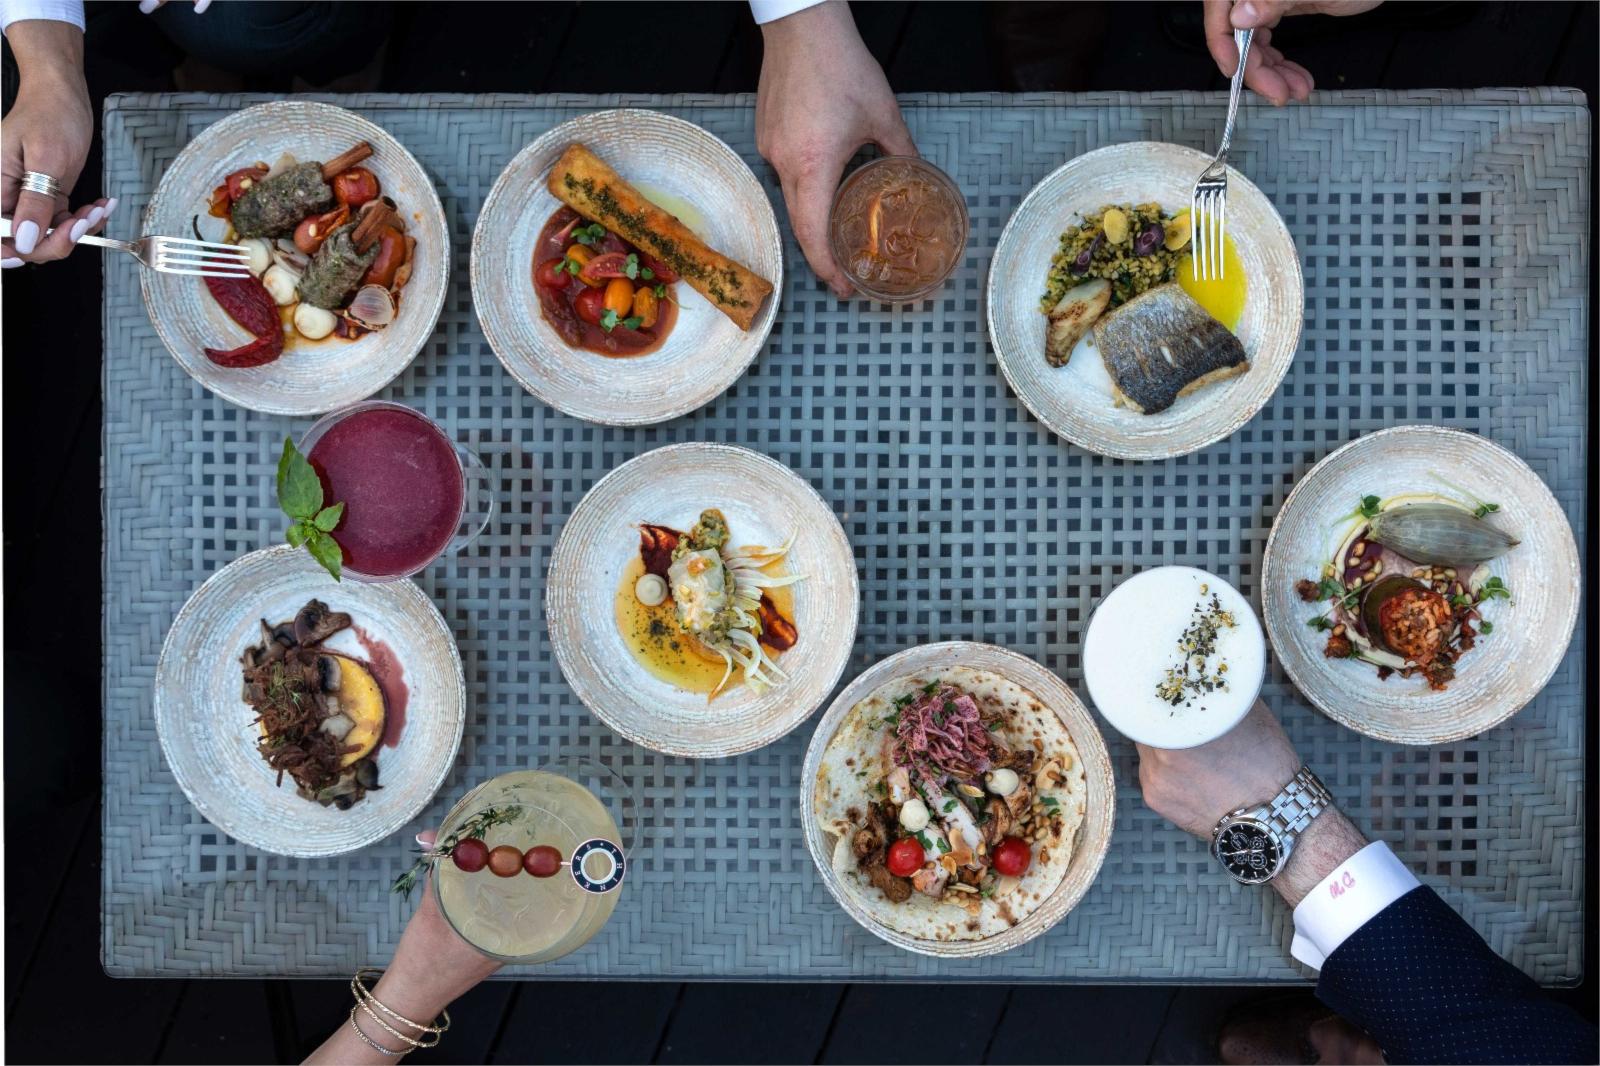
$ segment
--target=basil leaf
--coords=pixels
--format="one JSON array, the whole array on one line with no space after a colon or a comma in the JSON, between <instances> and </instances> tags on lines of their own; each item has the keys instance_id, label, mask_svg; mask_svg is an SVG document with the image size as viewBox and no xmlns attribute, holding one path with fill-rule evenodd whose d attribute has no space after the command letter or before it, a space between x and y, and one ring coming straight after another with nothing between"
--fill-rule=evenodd
<instances>
[{"instance_id":1,"label":"basil leaf","mask_svg":"<svg viewBox=\"0 0 1600 1066\"><path fill-rule=\"evenodd\" d=\"M293 547L299 547L305 543L315 531L315 527L304 520L298 520L290 525L286 533L286 539L288 544Z\"/></svg>"},{"instance_id":2,"label":"basil leaf","mask_svg":"<svg viewBox=\"0 0 1600 1066\"><path fill-rule=\"evenodd\" d=\"M284 441L284 449L278 466L277 489L280 506L291 518L310 518L321 509L323 502L323 489L320 479L308 461L295 446L292 438L286 437Z\"/></svg>"},{"instance_id":3,"label":"basil leaf","mask_svg":"<svg viewBox=\"0 0 1600 1066\"><path fill-rule=\"evenodd\" d=\"M345 504L341 501L331 506L324 508L318 512L313 520L315 528L325 533L331 533L337 526L343 515Z\"/></svg>"},{"instance_id":4,"label":"basil leaf","mask_svg":"<svg viewBox=\"0 0 1600 1066\"><path fill-rule=\"evenodd\" d=\"M306 546L312 555L337 581L341 579L343 556L341 547L330 535L317 530L306 540Z\"/></svg>"}]
</instances>

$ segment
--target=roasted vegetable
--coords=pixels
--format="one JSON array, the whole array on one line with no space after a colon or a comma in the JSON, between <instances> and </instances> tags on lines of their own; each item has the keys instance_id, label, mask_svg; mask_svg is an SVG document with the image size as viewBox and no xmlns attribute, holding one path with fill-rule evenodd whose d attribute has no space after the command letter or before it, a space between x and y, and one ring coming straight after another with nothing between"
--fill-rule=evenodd
<instances>
[{"instance_id":1,"label":"roasted vegetable","mask_svg":"<svg viewBox=\"0 0 1600 1066\"><path fill-rule=\"evenodd\" d=\"M1483 563L1502 555L1518 544L1517 540L1483 520L1458 507L1442 503L1417 503L1398 506L1383 511L1371 520L1366 536L1410 559L1427 564L1452 566Z\"/></svg>"},{"instance_id":2,"label":"roasted vegetable","mask_svg":"<svg viewBox=\"0 0 1600 1066\"><path fill-rule=\"evenodd\" d=\"M358 251L353 242L355 224L347 223L328 237L313 257L297 288L301 300L329 310L337 309L357 286L378 255L377 244L372 245L364 252Z\"/></svg>"},{"instance_id":3,"label":"roasted vegetable","mask_svg":"<svg viewBox=\"0 0 1600 1066\"><path fill-rule=\"evenodd\" d=\"M1361 607L1362 619L1369 638L1379 647L1420 665L1429 665L1437 658L1451 634L1453 610L1444 596L1410 578L1400 575L1388 575L1379 579L1364 595Z\"/></svg>"}]
</instances>

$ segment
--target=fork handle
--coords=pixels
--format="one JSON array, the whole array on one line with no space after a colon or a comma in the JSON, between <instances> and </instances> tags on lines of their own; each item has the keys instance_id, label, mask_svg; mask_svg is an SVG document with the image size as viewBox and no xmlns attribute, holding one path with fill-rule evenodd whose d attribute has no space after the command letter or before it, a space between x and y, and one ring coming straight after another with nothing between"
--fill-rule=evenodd
<instances>
[{"instance_id":1,"label":"fork handle","mask_svg":"<svg viewBox=\"0 0 1600 1066\"><path fill-rule=\"evenodd\" d=\"M1230 147L1243 85L1247 59L1253 38L1254 29L1239 30L1235 28L1234 37L1239 55L1238 66L1231 82L1229 106L1217 158L1221 160L1225 159Z\"/></svg>"},{"instance_id":2,"label":"fork handle","mask_svg":"<svg viewBox=\"0 0 1600 1066\"><path fill-rule=\"evenodd\" d=\"M87 235L80 238L77 243L81 245L88 245L124 251L133 252L132 246L127 242L91 235ZM12 234L12 224L10 219L0 217L0 238L9 238ZM52 229L45 231L44 237L55 231Z\"/></svg>"}]
</instances>

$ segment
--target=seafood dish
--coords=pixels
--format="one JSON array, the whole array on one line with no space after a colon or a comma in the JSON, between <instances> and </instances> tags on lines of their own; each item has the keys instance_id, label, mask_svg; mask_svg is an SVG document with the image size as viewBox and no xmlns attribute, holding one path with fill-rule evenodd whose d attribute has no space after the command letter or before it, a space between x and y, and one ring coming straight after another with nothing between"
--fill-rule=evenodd
<instances>
[{"instance_id":1,"label":"seafood dish","mask_svg":"<svg viewBox=\"0 0 1600 1066\"><path fill-rule=\"evenodd\" d=\"M1077 347L1092 335L1108 375L1113 404L1147 416L1169 409L1179 399L1211 383L1242 374L1250 367L1242 344L1232 332L1242 316L1245 287L1244 273L1230 239L1223 254L1227 269L1222 279L1198 281L1190 265L1190 221L1187 211L1171 216L1156 203L1107 205L1063 233L1048 272L1039 310L1046 316L1045 357L1050 367L1067 367Z\"/></svg>"},{"instance_id":2,"label":"seafood dish","mask_svg":"<svg viewBox=\"0 0 1600 1066\"><path fill-rule=\"evenodd\" d=\"M902 934L933 941L980 940L1017 925L1056 890L1069 868L1085 816L1088 789L1085 770L1071 737L1059 717L1028 690L997 673L956 666L932 676L914 675L891 680L850 709L823 752L810 802L831 850L830 868L875 922Z\"/></svg>"},{"instance_id":3,"label":"seafood dish","mask_svg":"<svg viewBox=\"0 0 1600 1066\"><path fill-rule=\"evenodd\" d=\"M1245 373L1249 366L1242 344L1226 327L1206 313L1194 299L1174 282L1147 290L1110 315L1096 321L1093 335L1111 380L1114 403L1140 414L1153 414L1170 408L1177 400L1209 384Z\"/></svg>"},{"instance_id":4,"label":"seafood dish","mask_svg":"<svg viewBox=\"0 0 1600 1066\"><path fill-rule=\"evenodd\" d=\"M707 693L708 701L727 689L737 667L744 684L759 693L788 679L775 660L800 640L789 588L803 577L781 573L781 564L793 544L793 538L778 548L750 545L735 547L725 516L717 509L705 509L687 532L656 524L641 524L639 553L625 569L616 597L617 625L631 651L652 674L678 687Z\"/></svg>"},{"instance_id":5,"label":"seafood dish","mask_svg":"<svg viewBox=\"0 0 1600 1066\"><path fill-rule=\"evenodd\" d=\"M551 168L546 182L550 193L587 220L632 246L693 288L743 330L749 330L761 306L773 291L772 283L740 263L708 247L674 215L653 203L582 144L571 144Z\"/></svg>"},{"instance_id":6,"label":"seafood dish","mask_svg":"<svg viewBox=\"0 0 1600 1066\"><path fill-rule=\"evenodd\" d=\"M230 351L206 347L205 356L218 365L236 368L262 366L282 356L288 333L312 342L328 338L355 339L388 326L397 316L400 293L409 279L416 245L395 202L384 195L377 176L361 163L373 154L371 146L364 141L328 162L300 162L286 154L270 167L263 161L230 173L211 193L208 214L226 223L225 240L247 250L251 277L203 279L211 296L254 340Z\"/></svg>"},{"instance_id":7,"label":"seafood dish","mask_svg":"<svg viewBox=\"0 0 1600 1066\"><path fill-rule=\"evenodd\" d=\"M635 356L648 354L661 346L675 323L678 311L676 288L678 276L669 266L597 223L589 223L570 206L562 206L547 220L536 242L534 256L534 282L542 316L568 345L608 356Z\"/></svg>"},{"instance_id":8,"label":"seafood dish","mask_svg":"<svg viewBox=\"0 0 1600 1066\"><path fill-rule=\"evenodd\" d=\"M346 811L380 786L376 751L398 724L399 712L391 716L388 697L374 664L326 646L325 641L354 625L351 614L331 610L326 603L313 598L292 619L274 624L261 620L261 642L247 648L241 658L244 700L255 713L259 736L256 748L281 785L286 774L293 780L299 797Z\"/></svg>"},{"instance_id":9,"label":"seafood dish","mask_svg":"<svg viewBox=\"0 0 1600 1066\"><path fill-rule=\"evenodd\" d=\"M1343 519L1337 544L1317 579L1299 578L1294 588L1302 602L1326 604L1323 612L1308 619L1307 625L1328 635L1323 654L1330 659L1353 659L1376 667L1379 678L1421 676L1432 690L1445 690L1456 675L1457 662L1495 629L1485 610L1494 600L1510 600L1511 590L1488 564L1516 547L1518 540L1495 523L1498 505L1481 501L1465 502L1438 493L1420 492L1381 498L1372 494L1361 499L1354 513Z\"/></svg>"}]
</instances>

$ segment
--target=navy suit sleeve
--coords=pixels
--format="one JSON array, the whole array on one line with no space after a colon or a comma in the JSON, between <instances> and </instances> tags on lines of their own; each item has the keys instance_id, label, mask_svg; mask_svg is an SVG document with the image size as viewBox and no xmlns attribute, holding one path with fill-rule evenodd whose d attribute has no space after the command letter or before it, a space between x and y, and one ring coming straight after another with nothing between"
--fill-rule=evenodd
<instances>
[{"instance_id":1,"label":"navy suit sleeve","mask_svg":"<svg viewBox=\"0 0 1600 1066\"><path fill-rule=\"evenodd\" d=\"M1496 955L1473 929L1431 889L1418 887L1394 902L1349 937L1325 961L1317 988L1318 997L1343 1017L1362 1027L1379 1043L1390 1063L1595 1063L1599 1055L1596 1030L1568 1008L1545 998L1532 980Z\"/></svg>"}]
</instances>

